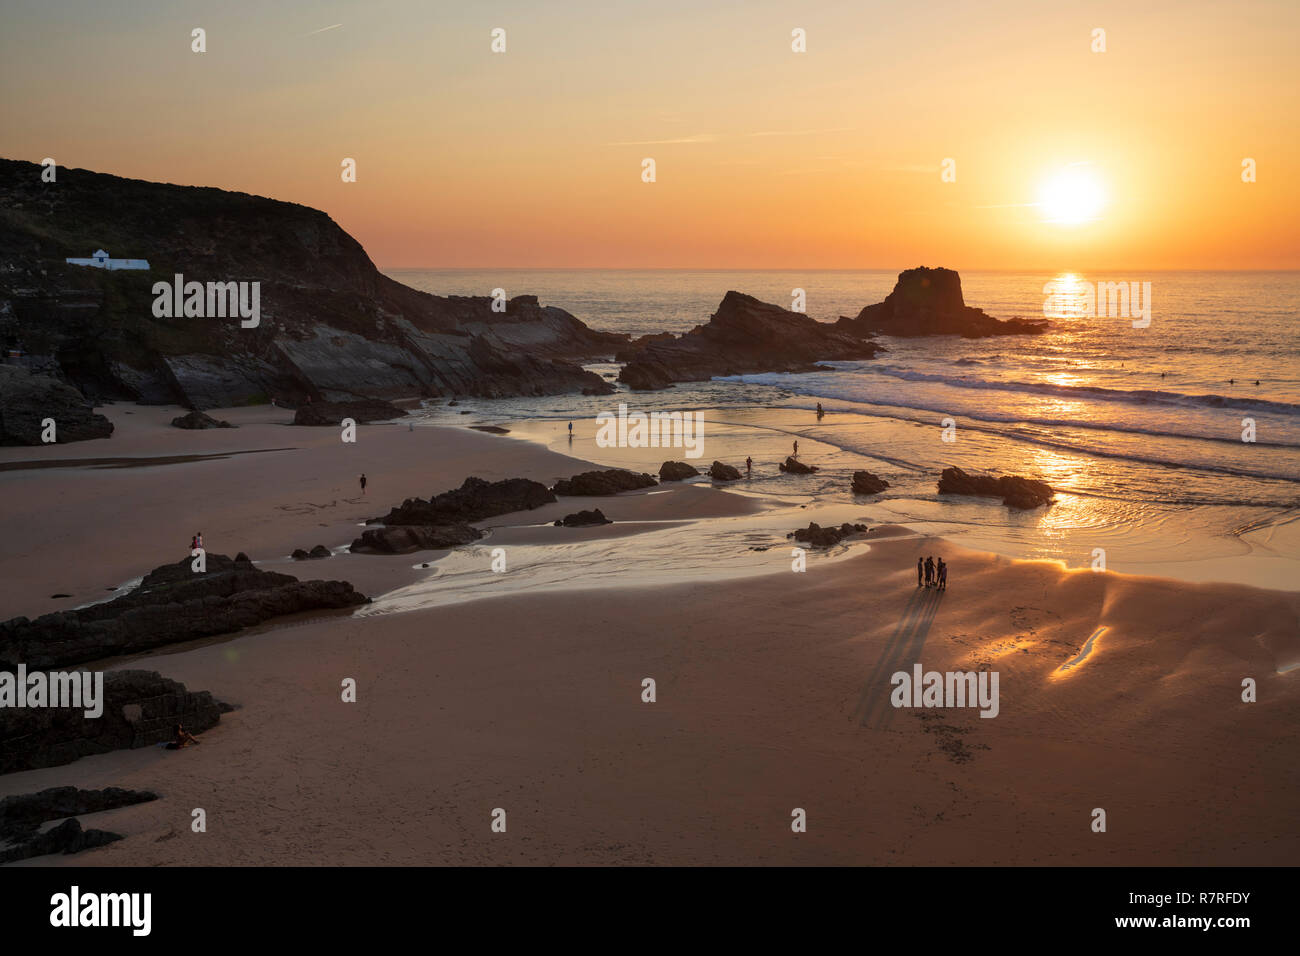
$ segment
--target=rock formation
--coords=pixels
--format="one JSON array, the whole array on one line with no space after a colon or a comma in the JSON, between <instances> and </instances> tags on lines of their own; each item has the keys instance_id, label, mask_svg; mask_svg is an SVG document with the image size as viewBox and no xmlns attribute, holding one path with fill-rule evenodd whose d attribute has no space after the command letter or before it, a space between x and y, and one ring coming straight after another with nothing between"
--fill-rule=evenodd
<instances>
[{"instance_id":1,"label":"rock formation","mask_svg":"<svg viewBox=\"0 0 1300 956\"><path fill-rule=\"evenodd\" d=\"M889 482L865 470L854 471L852 482L852 493L857 494L875 494L883 491L889 487Z\"/></svg>"},{"instance_id":2,"label":"rock formation","mask_svg":"<svg viewBox=\"0 0 1300 956\"><path fill-rule=\"evenodd\" d=\"M901 272L894 288L883 302L865 307L855 318L841 317L834 328L859 335L880 334L905 337L950 334L971 338L1016 334L1039 334L1047 329L1047 321L1018 319L1000 320L986 314L983 310L965 305L958 273L951 269L919 267Z\"/></svg>"},{"instance_id":3,"label":"rock formation","mask_svg":"<svg viewBox=\"0 0 1300 956\"><path fill-rule=\"evenodd\" d=\"M814 473L818 471L818 467L804 464L793 457L787 457L786 461L779 464L779 470L787 473L804 475Z\"/></svg>"},{"instance_id":4,"label":"rock formation","mask_svg":"<svg viewBox=\"0 0 1300 956\"><path fill-rule=\"evenodd\" d=\"M727 465L715 460L712 464L707 472L712 479L716 481L732 481L739 480L741 476L740 472L733 466Z\"/></svg>"},{"instance_id":5,"label":"rock formation","mask_svg":"<svg viewBox=\"0 0 1300 956\"><path fill-rule=\"evenodd\" d=\"M428 526L424 525L404 525L388 526L364 531L361 536L353 541L349 549L352 553L371 554L403 554L417 551L449 549L478 540L485 533L463 522Z\"/></svg>"},{"instance_id":6,"label":"rock formation","mask_svg":"<svg viewBox=\"0 0 1300 956\"><path fill-rule=\"evenodd\" d=\"M119 654L135 653L160 646L236 631L282 615L311 610L352 607L369 601L344 581L300 581L292 576L259 570L248 561L208 552L205 572L193 572L190 558L152 570L136 588L110 601L74 610L56 612L31 620L21 616L0 624L0 670L14 670L20 662L32 669L56 668Z\"/></svg>"},{"instance_id":7,"label":"rock formation","mask_svg":"<svg viewBox=\"0 0 1300 956\"><path fill-rule=\"evenodd\" d=\"M938 484L938 493L974 496L1002 498L1005 505L1016 509L1027 510L1051 503L1055 492L1046 482L1019 476L1007 476L971 475L956 467L949 467L942 472Z\"/></svg>"},{"instance_id":8,"label":"rock formation","mask_svg":"<svg viewBox=\"0 0 1300 956\"><path fill-rule=\"evenodd\" d=\"M816 365L821 361L873 358L879 347L837 327L730 290L709 322L673 339L654 339L623 352L627 361L618 378L634 390L663 389L675 382L704 381L716 376L766 372L801 372L830 367Z\"/></svg>"},{"instance_id":9,"label":"rock formation","mask_svg":"<svg viewBox=\"0 0 1300 956\"><path fill-rule=\"evenodd\" d=\"M33 374L25 368L0 364L0 445L41 445L45 419L54 419L55 437L58 443L110 437L115 427L105 416L95 413L84 397L74 388L48 375Z\"/></svg>"},{"instance_id":10,"label":"rock formation","mask_svg":"<svg viewBox=\"0 0 1300 956\"><path fill-rule=\"evenodd\" d=\"M291 556L293 560L312 560L328 558L332 557L332 553L329 549L322 545L316 545L309 551L301 549L295 549Z\"/></svg>"},{"instance_id":11,"label":"rock formation","mask_svg":"<svg viewBox=\"0 0 1300 956\"><path fill-rule=\"evenodd\" d=\"M293 424L303 426L329 426L338 427L344 418L350 418L358 424L405 417L407 413L402 409L385 401L370 399L339 402L312 402L301 405L296 409Z\"/></svg>"},{"instance_id":12,"label":"rock formation","mask_svg":"<svg viewBox=\"0 0 1300 956\"><path fill-rule=\"evenodd\" d=\"M653 486L658 484L653 476L643 473L639 474L619 469L586 472L556 482L553 489L556 495L575 496L606 496Z\"/></svg>"},{"instance_id":13,"label":"rock formation","mask_svg":"<svg viewBox=\"0 0 1300 956\"><path fill-rule=\"evenodd\" d=\"M830 547L836 545L845 538L854 534L867 532L868 528L865 524L857 524L843 523L839 528L831 527L823 527L814 522L810 522L808 528L796 530L786 536L797 541L809 543L814 547Z\"/></svg>"},{"instance_id":14,"label":"rock formation","mask_svg":"<svg viewBox=\"0 0 1300 956\"><path fill-rule=\"evenodd\" d=\"M0 159L0 344L23 344L30 357L94 400L117 399L204 409L282 400L290 407L313 401L453 395L491 397L610 391L611 385L578 363L611 357L629 337L592 330L562 309L541 306L534 295L516 295L497 313L490 296L444 297L417 291L380 274L359 244L324 213L304 206L224 190L145 182L78 169L59 168L57 189L41 181L41 165ZM152 284L179 273L189 282L260 282L260 320L256 327L242 327L239 318L156 319ZM112 271L67 265L64 257L86 255L98 247L150 261L150 271Z\"/></svg>"},{"instance_id":15,"label":"rock formation","mask_svg":"<svg viewBox=\"0 0 1300 956\"><path fill-rule=\"evenodd\" d=\"M472 522L499 515L533 509L557 500L554 494L541 483L527 479L513 478L490 483L478 477L468 477L460 488L441 493L427 500L418 498L409 499L383 517L368 520L368 524L431 526Z\"/></svg>"},{"instance_id":16,"label":"rock formation","mask_svg":"<svg viewBox=\"0 0 1300 956\"><path fill-rule=\"evenodd\" d=\"M171 425L178 428L193 430L215 428L230 428L237 427L224 420L218 420L198 411L192 411L186 415L172 418Z\"/></svg>"},{"instance_id":17,"label":"rock formation","mask_svg":"<svg viewBox=\"0 0 1300 956\"><path fill-rule=\"evenodd\" d=\"M613 522L609 519L598 509L586 510L567 515L563 519L555 520L554 527L583 527L609 524Z\"/></svg>"},{"instance_id":18,"label":"rock formation","mask_svg":"<svg viewBox=\"0 0 1300 956\"><path fill-rule=\"evenodd\" d=\"M664 461L659 470L660 481L682 481L700 474L700 470L685 462Z\"/></svg>"},{"instance_id":19,"label":"rock formation","mask_svg":"<svg viewBox=\"0 0 1300 956\"><path fill-rule=\"evenodd\" d=\"M84 831L75 816L105 811L158 799L158 795L148 791L134 791L111 787L101 790L82 790L67 786L46 789L36 793L10 796L0 800L0 864L56 853L70 854L120 839L120 835L98 830ZM44 823L68 817L62 824L42 833L40 829Z\"/></svg>"},{"instance_id":20,"label":"rock formation","mask_svg":"<svg viewBox=\"0 0 1300 956\"><path fill-rule=\"evenodd\" d=\"M98 718L86 718L81 708L0 708L0 774L61 765L86 756L174 740L174 726L179 723L196 736L216 725L221 715L233 708L213 699L209 692L189 692L183 684L166 678L151 670L105 671L103 713Z\"/></svg>"}]
</instances>

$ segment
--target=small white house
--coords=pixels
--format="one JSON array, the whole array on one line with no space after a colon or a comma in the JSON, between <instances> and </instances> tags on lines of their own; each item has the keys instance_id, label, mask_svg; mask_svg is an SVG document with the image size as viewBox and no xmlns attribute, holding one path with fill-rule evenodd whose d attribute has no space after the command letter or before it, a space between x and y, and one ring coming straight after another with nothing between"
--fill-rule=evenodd
<instances>
[{"instance_id":1,"label":"small white house","mask_svg":"<svg viewBox=\"0 0 1300 956\"><path fill-rule=\"evenodd\" d=\"M69 264L115 270L147 270L151 267L146 259L118 259L110 258L108 253L102 249L96 251L91 258L67 258L65 262Z\"/></svg>"}]
</instances>

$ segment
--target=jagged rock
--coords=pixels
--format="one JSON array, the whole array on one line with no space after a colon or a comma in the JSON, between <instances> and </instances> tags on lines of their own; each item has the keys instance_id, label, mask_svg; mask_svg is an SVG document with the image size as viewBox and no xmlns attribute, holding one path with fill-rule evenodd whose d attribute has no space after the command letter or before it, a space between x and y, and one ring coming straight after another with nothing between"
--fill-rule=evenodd
<instances>
[{"instance_id":1,"label":"jagged rock","mask_svg":"<svg viewBox=\"0 0 1300 956\"><path fill-rule=\"evenodd\" d=\"M889 487L889 482L865 470L854 472L852 480L852 490L854 494L875 494L881 492Z\"/></svg>"},{"instance_id":2,"label":"jagged rock","mask_svg":"<svg viewBox=\"0 0 1300 956\"><path fill-rule=\"evenodd\" d=\"M654 342L668 342L673 340L677 337L672 332L664 332L647 334L634 338L621 349L615 353L614 358L615 362L625 362L630 361L633 355L643 347Z\"/></svg>"},{"instance_id":3,"label":"jagged rock","mask_svg":"<svg viewBox=\"0 0 1300 956\"><path fill-rule=\"evenodd\" d=\"M618 379L636 390L665 388L675 382L706 381L715 376L765 372L799 372L831 368L816 364L820 361L872 358L880 349L857 334L849 334L833 326L734 291L729 291L708 323L672 339L654 339L626 352L626 362Z\"/></svg>"},{"instance_id":4,"label":"jagged rock","mask_svg":"<svg viewBox=\"0 0 1300 956\"><path fill-rule=\"evenodd\" d=\"M72 854L123 839L122 835L96 829L84 830L77 819L71 818L43 833L34 834L30 838L0 849L0 864L57 853Z\"/></svg>"},{"instance_id":5,"label":"jagged rock","mask_svg":"<svg viewBox=\"0 0 1300 956\"><path fill-rule=\"evenodd\" d=\"M53 419L55 424L55 438L61 443L109 437L115 428L105 416L95 413L84 397L74 388L47 375L33 374L23 367L0 364L0 445L41 445L45 419Z\"/></svg>"},{"instance_id":6,"label":"jagged rock","mask_svg":"<svg viewBox=\"0 0 1300 956\"><path fill-rule=\"evenodd\" d=\"M613 521L606 518L598 508L594 510L585 510L567 515L563 519L555 520L554 527L580 527L609 524Z\"/></svg>"},{"instance_id":7,"label":"jagged rock","mask_svg":"<svg viewBox=\"0 0 1300 956\"><path fill-rule=\"evenodd\" d=\"M164 677L155 671L123 670L103 673L103 714L95 719L85 717L83 708L0 708L0 774L61 765L86 756L174 740L174 726L179 723L196 736L216 725L221 715L233 708L216 700L207 692L189 692L183 684Z\"/></svg>"},{"instance_id":8,"label":"jagged rock","mask_svg":"<svg viewBox=\"0 0 1300 956\"><path fill-rule=\"evenodd\" d=\"M312 560L332 557L332 552L327 548L322 545L317 545L312 548L310 552L302 549L295 549L291 555L294 560Z\"/></svg>"},{"instance_id":9,"label":"jagged rock","mask_svg":"<svg viewBox=\"0 0 1300 956\"><path fill-rule=\"evenodd\" d=\"M0 841L25 840L37 832L42 824L57 819L99 812L158 799L158 795L148 791L136 791L113 787L97 790L83 790L70 786L45 789L36 793L10 796L0 799Z\"/></svg>"},{"instance_id":10,"label":"jagged rock","mask_svg":"<svg viewBox=\"0 0 1300 956\"><path fill-rule=\"evenodd\" d=\"M232 632L283 615L312 610L352 607L369 601L344 581L301 581L289 575L263 571L248 562L209 552L206 556L206 572L193 572L190 558L152 570L135 589L102 604L44 615L34 620L21 616L0 624L0 669L13 670L21 661L31 669L59 667L120 654L135 653L163 645Z\"/></svg>"},{"instance_id":11,"label":"jagged rock","mask_svg":"<svg viewBox=\"0 0 1300 956\"><path fill-rule=\"evenodd\" d=\"M585 472L567 479L558 480L553 489L556 495L575 496L605 496L638 489L655 486L657 482L653 476L643 473L639 474L619 469Z\"/></svg>"},{"instance_id":12,"label":"jagged rock","mask_svg":"<svg viewBox=\"0 0 1300 956\"><path fill-rule=\"evenodd\" d=\"M818 471L818 467L804 464L793 457L787 457L786 461L779 464L779 471L795 474L811 474Z\"/></svg>"},{"instance_id":13,"label":"jagged rock","mask_svg":"<svg viewBox=\"0 0 1300 956\"><path fill-rule=\"evenodd\" d=\"M512 478L490 483L478 477L468 477L460 487L434 496L428 500L417 498L407 499L400 507L392 509L386 516L368 520L368 524L431 526L472 522L504 514L533 509L557 500L554 494L539 482L521 478Z\"/></svg>"},{"instance_id":14,"label":"jagged rock","mask_svg":"<svg viewBox=\"0 0 1300 956\"><path fill-rule=\"evenodd\" d=\"M171 422L172 426L185 429L234 428L229 422L215 419L195 409L186 415L173 418Z\"/></svg>"},{"instance_id":15,"label":"jagged rock","mask_svg":"<svg viewBox=\"0 0 1300 956\"><path fill-rule=\"evenodd\" d=\"M561 309L540 306L535 296L515 296L499 314L489 296L444 298L412 289L380 273L361 246L324 212L301 205L216 189L154 183L60 167L57 191L41 181L42 166L28 162L0 159L0 207L6 214L0 237L0 302L12 303L5 332L23 341L33 359L48 363L85 395L203 409L264 403L273 395L295 408L306 399L340 401L365 397L454 396L497 397L575 393L604 381L576 363L607 358L628 342L628 336L594 331ZM196 279L260 282L261 322L244 329L239 318L161 319L152 316L152 284L179 272ZM130 273L66 265L64 257L89 255L107 235L113 253L147 256L153 269Z\"/></svg>"},{"instance_id":16,"label":"jagged rock","mask_svg":"<svg viewBox=\"0 0 1300 956\"><path fill-rule=\"evenodd\" d=\"M302 405L297 409L292 424L306 426L339 426L343 419L351 418L358 424L404 417L407 412L385 401L365 400L338 402L313 402Z\"/></svg>"},{"instance_id":17,"label":"jagged rock","mask_svg":"<svg viewBox=\"0 0 1300 956\"><path fill-rule=\"evenodd\" d=\"M865 307L856 318L841 317L835 326L840 330L857 334L883 334L897 336L918 336L954 334L969 338L1016 334L1039 334L1047 329L1047 321L1018 319L1000 320L986 314L982 309L965 306L958 273L951 269L919 267L900 273L894 289L883 302Z\"/></svg>"},{"instance_id":18,"label":"jagged rock","mask_svg":"<svg viewBox=\"0 0 1300 956\"><path fill-rule=\"evenodd\" d=\"M710 467L707 473L714 481L733 481L741 479L740 473L735 467L727 465L715 460Z\"/></svg>"},{"instance_id":19,"label":"jagged rock","mask_svg":"<svg viewBox=\"0 0 1300 956\"><path fill-rule=\"evenodd\" d=\"M801 542L806 542L815 547L830 547L836 545L845 538L854 534L866 532L869 528L863 524L856 524L844 523L838 528L832 527L822 527L814 522L810 522L808 528L796 530L786 536Z\"/></svg>"},{"instance_id":20,"label":"jagged rock","mask_svg":"<svg viewBox=\"0 0 1300 956\"><path fill-rule=\"evenodd\" d=\"M971 475L954 466L943 470L938 483L938 491L942 494L950 494L1001 498L1006 506L1026 511L1052 502L1055 492L1046 482L1019 476L1007 476Z\"/></svg>"},{"instance_id":21,"label":"jagged rock","mask_svg":"<svg viewBox=\"0 0 1300 956\"><path fill-rule=\"evenodd\" d=\"M455 523L431 526L405 525L368 529L352 542L350 549L351 553L370 554L402 554L425 550L449 549L478 540L485 533L465 523Z\"/></svg>"},{"instance_id":22,"label":"jagged rock","mask_svg":"<svg viewBox=\"0 0 1300 956\"><path fill-rule=\"evenodd\" d=\"M681 481L699 475L700 471L693 466L685 462L664 461L659 470L659 477L661 481Z\"/></svg>"}]
</instances>

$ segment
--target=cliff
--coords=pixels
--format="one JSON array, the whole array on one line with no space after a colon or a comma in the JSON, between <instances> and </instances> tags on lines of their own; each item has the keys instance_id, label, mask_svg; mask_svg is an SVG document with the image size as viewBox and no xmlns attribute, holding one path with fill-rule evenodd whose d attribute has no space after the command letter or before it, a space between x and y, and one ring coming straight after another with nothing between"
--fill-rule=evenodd
<instances>
[{"instance_id":1,"label":"cliff","mask_svg":"<svg viewBox=\"0 0 1300 956\"><path fill-rule=\"evenodd\" d=\"M60 167L54 184L42 182L37 164L0 159L0 343L8 350L23 346L26 366L72 384L94 401L119 399L205 408L264 402L273 397L291 406L302 401L461 395L489 397L611 390L608 383L574 363L609 355L627 343L627 337L593 331L562 309L541 306L533 295L509 299L505 313L492 313L490 297L441 297L411 289L381 274L358 243L320 210L236 192L156 183ZM187 282L260 282L260 320L257 327L243 328L238 317L155 318L153 284L178 274ZM100 247L119 257L148 259L149 271L111 271L65 264L64 258L88 256Z\"/></svg>"}]
</instances>

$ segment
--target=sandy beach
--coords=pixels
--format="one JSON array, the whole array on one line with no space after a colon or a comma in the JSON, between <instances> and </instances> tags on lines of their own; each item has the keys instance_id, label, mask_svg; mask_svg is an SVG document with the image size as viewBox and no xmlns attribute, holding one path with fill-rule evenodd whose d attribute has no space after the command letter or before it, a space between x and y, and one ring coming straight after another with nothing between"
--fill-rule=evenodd
<instances>
[{"instance_id":1,"label":"sandy beach","mask_svg":"<svg viewBox=\"0 0 1300 956\"><path fill-rule=\"evenodd\" d=\"M159 564L179 559L199 529L210 552L245 552L261 566L304 577L344 578L377 601L356 611L305 615L107 665L153 669L237 707L185 752L146 747L0 777L0 797L64 785L152 789L163 799L86 817L82 823L124 834L125 840L72 857L42 857L19 865L819 864L1296 865L1300 851L1294 820L1300 773L1293 760L1300 723L1300 592L1065 569L1059 562L1010 560L888 524L832 554L808 553L806 572L792 572L790 543L774 533L734 573L657 575L636 564L595 567L586 548L638 549L672 572L668 536L687 543L730 523L758 540L767 528L854 520L696 483L598 499L573 499L480 523L493 533L463 555L338 555L326 561L290 562L291 549L347 545L362 523L404 500L456 487L468 476L553 481L589 467L540 443L450 427L362 426L356 445L341 444L337 430L287 427L290 413L266 407L211 412L240 428L184 433L166 425L177 409L118 405L104 409L118 429L111 439L47 448L0 448L9 547L0 557L0 617L32 616L100 599ZM459 563L486 562L496 546L534 566L567 548L564 588L513 587L508 569L492 592L433 606L384 599ZM1001 704L994 720L975 709L894 708L890 676L920 663L926 671L998 671ZM942 553L952 570L947 592L917 589L916 557ZM596 506L616 523L596 529L547 528L547 521ZM207 833L190 832L191 810L206 810ZM356 679L357 703L339 700L343 678ZM1258 702L1242 702L1242 679L1256 681ZM491 831L493 809L507 811L506 833ZM1093 809L1106 810L1107 832L1092 832ZM807 832L791 832L795 808L806 810ZM656 701L642 702L643 679L655 680Z\"/></svg>"}]
</instances>

